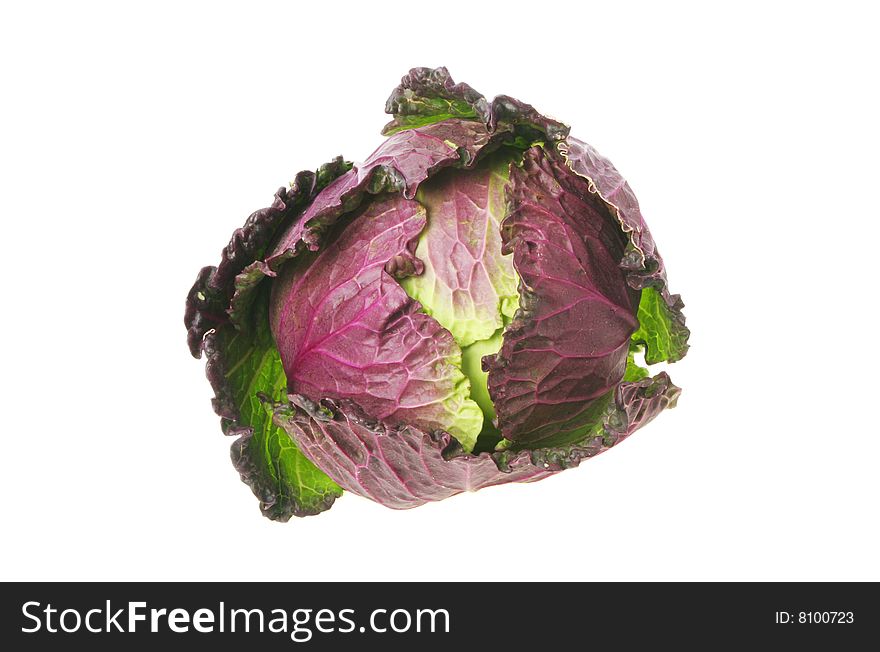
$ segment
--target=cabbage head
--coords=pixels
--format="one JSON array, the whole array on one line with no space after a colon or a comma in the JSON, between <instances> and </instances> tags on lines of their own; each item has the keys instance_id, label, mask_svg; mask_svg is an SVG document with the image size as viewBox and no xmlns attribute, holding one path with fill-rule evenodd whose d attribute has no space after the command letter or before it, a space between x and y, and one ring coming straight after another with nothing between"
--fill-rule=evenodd
<instances>
[{"instance_id":1,"label":"cabbage head","mask_svg":"<svg viewBox=\"0 0 880 652\"><path fill-rule=\"evenodd\" d=\"M219 265L202 268L187 298L185 321L191 354L207 357L206 372L215 394L213 405L226 434L235 437L231 460L269 518L282 521L327 510L345 490L400 510L497 484L539 480L569 468L617 444L675 402L680 392L664 371L652 376L641 363L675 362L686 354L688 335L680 297L668 291L664 265L629 186L606 158L569 134L569 127L506 95L490 101L466 84L455 84L446 69L415 68L406 75L387 101L385 139L360 165L337 158L313 171L300 172L269 206L252 214L223 249Z\"/></svg>"}]
</instances>

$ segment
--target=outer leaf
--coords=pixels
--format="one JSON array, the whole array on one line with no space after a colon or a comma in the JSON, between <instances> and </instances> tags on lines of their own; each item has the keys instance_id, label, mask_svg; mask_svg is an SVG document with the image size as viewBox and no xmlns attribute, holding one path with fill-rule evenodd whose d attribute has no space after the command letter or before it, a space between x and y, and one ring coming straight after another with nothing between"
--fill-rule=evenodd
<instances>
[{"instance_id":1,"label":"outer leaf","mask_svg":"<svg viewBox=\"0 0 880 652\"><path fill-rule=\"evenodd\" d=\"M252 213L247 219L244 226L234 232L229 243L222 253L220 264L216 267L211 266L202 268L187 298L185 317L188 344L193 357L200 357L203 337L209 330L227 322L226 310L229 304L230 292L236 274L254 259L290 213L292 203L285 188L279 188L271 206Z\"/></svg>"},{"instance_id":2,"label":"outer leaf","mask_svg":"<svg viewBox=\"0 0 880 652\"><path fill-rule=\"evenodd\" d=\"M429 433L413 426L395 427L367 418L357 406L347 401L326 401L319 405L302 396L290 395L293 406L276 411L275 423L285 428L306 456L322 468L345 489L395 509L407 509L463 492L511 482L530 482L543 479L561 470L571 468L619 443L665 408L673 405L680 391L662 374L634 383L623 383L614 390L614 398L605 405L594 433L575 443L552 448L473 455L464 455L459 443L446 433Z\"/></svg>"},{"instance_id":3,"label":"outer leaf","mask_svg":"<svg viewBox=\"0 0 880 652\"><path fill-rule=\"evenodd\" d=\"M630 337L638 326L635 316L639 294L628 287L623 271L618 266L626 241L606 206L588 191L586 183L536 147L526 152L522 168L514 168L511 174L511 211L501 224L505 252L513 252L515 266L522 281L521 310L506 332L501 352L487 364L489 388L498 417L498 426L506 439L530 447L578 440L598 426L600 415L611 391L624 377Z\"/></svg>"},{"instance_id":4,"label":"outer leaf","mask_svg":"<svg viewBox=\"0 0 880 652\"><path fill-rule=\"evenodd\" d=\"M414 197L418 186L431 174L442 168L457 164L466 164L474 161L478 152L489 143L491 136L484 126L474 122L453 121L398 133L387 139L360 165L334 181L313 202L298 221L286 231L275 246L267 262L274 263L276 258L297 250L301 242L314 251L320 246L322 233L342 215L357 207L365 195L394 191L401 192L408 198Z\"/></svg>"},{"instance_id":5,"label":"outer leaf","mask_svg":"<svg viewBox=\"0 0 880 652\"><path fill-rule=\"evenodd\" d=\"M268 292L263 291L255 306L252 327L238 332L227 324L206 336L203 347L208 355L208 374L217 394L215 409L222 414L224 431L230 435L242 435L232 446L232 460L242 479L260 500L262 512L272 520L287 521L292 515L301 516L316 514L329 508L342 490L300 453L286 432L272 423L272 399L282 399L286 394L286 378L268 326Z\"/></svg>"},{"instance_id":6,"label":"outer leaf","mask_svg":"<svg viewBox=\"0 0 880 652\"><path fill-rule=\"evenodd\" d=\"M392 93L386 103L385 113L395 114L395 120L384 128L383 134L387 135L401 129L416 127L451 118L476 118L485 123L489 121L490 113L486 98L466 84L455 84L445 67L435 69L423 68L415 68L402 78L401 83Z\"/></svg>"},{"instance_id":7,"label":"outer leaf","mask_svg":"<svg viewBox=\"0 0 880 652\"><path fill-rule=\"evenodd\" d=\"M584 460L594 456L621 442L638 429L649 422L665 409L674 406L681 390L673 384L664 371L651 378L646 378L636 382L623 382L613 390L613 399L604 403L604 415L599 419L597 427L590 429L584 437L572 443L536 449L528 452L532 464L551 470L561 470L577 466ZM506 467L507 461L518 454L513 451L506 451L494 455L501 469Z\"/></svg>"},{"instance_id":8,"label":"outer leaf","mask_svg":"<svg viewBox=\"0 0 880 652\"><path fill-rule=\"evenodd\" d=\"M683 325L683 318L679 319L681 306L679 302L671 308L665 300L661 291L649 286L643 289L638 311L639 329L632 336L633 341L647 345L645 359L650 364L666 361L674 362L680 359L687 350L688 329Z\"/></svg>"},{"instance_id":9,"label":"outer leaf","mask_svg":"<svg viewBox=\"0 0 880 652\"><path fill-rule=\"evenodd\" d=\"M368 414L392 426L406 422L426 430L442 429L451 433L470 450L482 427L482 412L469 397L470 385L461 371L461 351L449 332L420 310L419 304L409 298L392 276L421 271L422 263L411 255L417 239L425 224L425 211L417 202L394 196L374 200L341 229L341 233L320 254L289 263L273 285L271 324L288 379L289 391L317 400L326 397L351 400Z\"/></svg>"},{"instance_id":10,"label":"outer leaf","mask_svg":"<svg viewBox=\"0 0 880 652\"><path fill-rule=\"evenodd\" d=\"M641 213L638 201L629 185L612 164L589 145L569 136L566 142L560 144L559 151L570 169L587 180L591 190L611 208L629 240L621 266L628 271L627 282L635 289L652 288L641 295L645 305L639 307L639 317L642 327L635 338L649 346L645 357L649 363L664 361L675 362L686 355L689 334L682 311L684 305L679 295L669 294L664 264Z\"/></svg>"},{"instance_id":11,"label":"outer leaf","mask_svg":"<svg viewBox=\"0 0 880 652\"><path fill-rule=\"evenodd\" d=\"M570 128L565 124L543 115L530 105L505 95L499 95L493 99L491 107L491 116L489 126L490 131L494 131L500 125L508 124L514 126L516 133L534 137L538 136L549 143L554 143L562 141L568 136Z\"/></svg>"},{"instance_id":12,"label":"outer leaf","mask_svg":"<svg viewBox=\"0 0 880 652\"><path fill-rule=\"evenodd\" d=\"M185 317L188 345L195 358L207 354L206 373L215 391L214 411L221 416L224 433L239 436L232 449L233 462L243 479L260 499L264 514L275 520L286 521L290 516L315 514L330 507L342 490L299 453L286 433L271 425L259 396L276 392L285 382L268 328L268 293L264 291L260 306L252 305L259 295L256 283L236 305L232 302L239 276L257 260L264 256L271 241L293 216L331 181L352 166L338 157L315 172L304 171L297 174L289 189L279 188L272 206L252 213L241 229L237 229L222 253L219 266L203 267L187 297Z\"/></svg>"},{"instance_id":13,"label":"outer leaf","mask_svg":"<svg viewBox=\"0 0 880 652\"><path fill-rule=\"evenodd\" d=\"M445 67L435 69L415 68L402 78L401 84L394 90L386 103L386 113L393 114L395 119L383 128L383 135L393 134L401 130L452 118L474 119L483 122L491 133L500 128L512 128L517 135L530 135L541 134L543 138L552 142L564 140L569 132L569 126L541 114L530 105L505 95L497 96L490 104L483 95L466 84L456 84Z\"/></svg>"},{"instance_id":14,"label":"outer leaf","mask_svg":"<svg viewBox=\"0 0 880 652\"><path fill-rule=\"evenodd\" d=\"M431 433L412 425L396 427L384 422L367 419L360 408L348 401L326 402L323 410L304 397L292 394L291 398L298 410L287 410L277 415L275 421L284 426L307 456L324 469L345 489L396 509L406 509L461 493L503 483L533 481L550 475L551 471L531 463L527 452L508 458L506 472L502 471L488 454L473 456L462 455L461 445L447 433Z\"/></svg>"},{"instance_id":15,"label":"outer leaf","mask_svg":"<svg viewBox=\"0 0 880 652\"><path fill-rule=\"evenodd\" d=\"M424 273L404 279L401 283L407 294L421 303L425 311L451 332L456 341L463 347L491 338L504 324L503 317L512 318L518 306L517 278L511 255L502 255L500 223L506 212L505 188L508 182L511 156L500 152L473 169L464 171L452 170L439 174L421 187L418 199L427 208L428 225L419 240L415 254L424 264Z\"/></svg>"},{"instance_id":16,"label":"outer leaf","mask_svg":"<svg viewBox=\"0 0 880 652\"><path fill-rule=\"evenodd\" d=\"M264 255L271 240L292 216L294 212L305 204L330 181L350 168L351 164L339 157L320 167L317 172L304 171L297 174L289 189L279 188L271 206L257 211L250 215L242 228L236 230L221 254L221 261L217 267L203 267L188 295L184 319L190 351L194 357L200 357L202 338L210 329L226 323L228 319L227 313L234 290L235 279L246 267Z\"/></svg>"}]
</instances>

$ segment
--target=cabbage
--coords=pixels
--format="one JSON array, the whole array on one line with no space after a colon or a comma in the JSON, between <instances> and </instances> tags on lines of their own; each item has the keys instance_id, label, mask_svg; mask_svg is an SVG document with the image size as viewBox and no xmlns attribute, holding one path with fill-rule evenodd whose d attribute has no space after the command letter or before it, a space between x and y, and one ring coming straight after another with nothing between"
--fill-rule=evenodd
<instances>
[{"instance_id":1,"label":"cabbage","mask_svg":"<svg viewBox=\"0 0 880 652\"><path fill-rule=\"evenodd\" d=\"M191 354L207 357L206 371L215 393L214 406L226 434L238 437L231 450L235 468L257 496L264 514L275 520L320 513L346 490L393 508L407 508L495 484L542 479L610 448L675 403L680 392L664 371L653 376L636 362L641 352L648 364L677 361L686 353L688 334L679 297L668 292L665 269L631 190L613 166L588 145L569 136L568 127L505 95L490 101L465 84L455 84L445 69L417 68L404 77L385 107L394 118L385 128L386 141L358 167L338 158L314 171L300 172L288 188L279 189L271 206L252 214L226 247L217 266L202 268L187 298L185 320Z\"/></svg>"}]
</instances>

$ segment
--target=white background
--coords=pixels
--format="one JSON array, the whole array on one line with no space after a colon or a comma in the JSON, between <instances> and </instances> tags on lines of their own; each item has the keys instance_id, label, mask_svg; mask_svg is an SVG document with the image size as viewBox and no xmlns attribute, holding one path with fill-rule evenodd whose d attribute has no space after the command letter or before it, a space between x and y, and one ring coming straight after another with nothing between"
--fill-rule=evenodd
<instances>
[{"instance_id":1,"label":"white background","mask_svg":"<svg viewBox=\"0 0 880 652\"><path fill-rule=\"evenodd\" d=\"M880 455L875 360L878 148L877 21L858 3L699 3L411 2L328 3L5 3L0 15L0 166L2 217L2 434L0 577L8 579L880 579L878 507ZM400 513L348 494L324 515L278 524L261 517L257 502L232 469L200 361L188 356L182 322L184 298L200 266L215 263L232 231L296 174L339 154L360 161L378 144L385 98L408 68L447 65L454 76L488 95L510 93L573 125L573 132L612 159L634 187L668 267L671 288L684 296L693 349L669 371L684 391L678 406L605 455L538 484L495 488Z\"/></svg>"}]
</instances>

